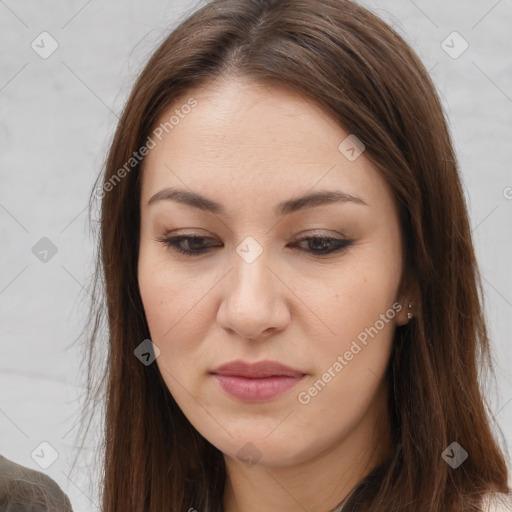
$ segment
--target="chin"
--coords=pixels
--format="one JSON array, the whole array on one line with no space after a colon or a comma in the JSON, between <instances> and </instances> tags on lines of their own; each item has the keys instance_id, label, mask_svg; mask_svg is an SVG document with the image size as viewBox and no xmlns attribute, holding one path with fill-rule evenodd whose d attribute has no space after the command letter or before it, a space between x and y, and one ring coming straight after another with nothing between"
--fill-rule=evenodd
<instances>
[{"instance_id":1,"label":"chin","mask_svg":"<svg viewBox=\"0 0 512 512\"><path fill-rule=\"evenodd\" d=\"M273 467L288 466L298 464L315 455L318 451L318 447L305 445L298 443L291 444L290 442L276 436L274 440L270 438L275 434L268 435L268 430L264 433L256 432L255 433L247 432L247 435L241 438L236 438L230 439L221 443L213 443L224 455L242 463L249 467L256 465Z\"/></svg>"}]
</instances>

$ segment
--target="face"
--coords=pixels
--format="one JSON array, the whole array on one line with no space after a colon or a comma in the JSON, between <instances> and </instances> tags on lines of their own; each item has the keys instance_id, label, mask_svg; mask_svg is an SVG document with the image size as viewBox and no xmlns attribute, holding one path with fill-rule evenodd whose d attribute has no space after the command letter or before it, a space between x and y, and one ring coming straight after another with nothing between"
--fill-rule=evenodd
<instances>
[{"instance_id":1,"label":"face","mask_svg":"<svg viewBox=\"0 0 512 512\"><path fill-rule=\"evenodd\" d=\"M152 147L145 159L141 179L141 219L138 281L152 340L161 353L155 361L170 392L193 426L228 457L240 460L248 456L260 464L286 465L308 460L352 437L368 448L376 422L385 412L386 391L383 379L396 326L404 323L407 297L397 296L402 269L402 250L398 213L390 189L364 154L350 151L349 134L314 103L284 88L264 86L238 80L195 91L169 109L154 127L176 115L171 128L155 130ZM220 365L237 360L248 362L274 361L295 369L299 374L285 376L270 365L265 367L274 377L222 376L213 373ZM293 201L300 197L323 192L332 193L309 200ZM202 201L192 201L192 193L202 196Z\"/></svg>"}]
</instances>

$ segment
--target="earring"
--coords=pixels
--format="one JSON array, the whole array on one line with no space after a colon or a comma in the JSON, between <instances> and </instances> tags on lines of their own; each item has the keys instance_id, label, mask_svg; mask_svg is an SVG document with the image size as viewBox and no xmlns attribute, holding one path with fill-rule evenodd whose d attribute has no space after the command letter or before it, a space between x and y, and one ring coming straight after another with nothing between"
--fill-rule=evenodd
<instances>
[{"instance_id":1,"label":"earring","mask_svg":"<svg viewBox=\"0 0 512 512\"><path fill-rule=\"evenodd\" d=\"M407 312L407 318L410 320L413 316L413 314L409 312ZM408 309L412 309L412 301L409 301L408 307L410 308Z\"/></svg>"}]
</instances>

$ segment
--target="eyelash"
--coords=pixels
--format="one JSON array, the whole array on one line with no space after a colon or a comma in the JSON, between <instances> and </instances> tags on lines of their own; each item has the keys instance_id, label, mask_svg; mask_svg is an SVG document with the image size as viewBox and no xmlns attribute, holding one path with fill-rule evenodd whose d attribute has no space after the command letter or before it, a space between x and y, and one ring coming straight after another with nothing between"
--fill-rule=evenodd
<instances>
[{"instance_id":1,"label":"eyelash","mask_svg":"<svg viewBox=\"0 0 512 512\"><path fill-rule=\"evenodd\" d=\"M198 256L207 253L209 248L205 248L198 250L191 250L183 249L179 244L184 241L212 239L210 237L181 235L173 237L156 239L156 241L163 243L168 248L180 253L191 257ZM320 240L323 242L331 242L335 243L335 248L326 251L324 250L320 251L308 250L305 251L316 257L320 257L342 251L354 244L353 240L328 237L314 236L312 237L304 237L295 242L298 243L309 240Z\"/></svg>"}]
</instances>

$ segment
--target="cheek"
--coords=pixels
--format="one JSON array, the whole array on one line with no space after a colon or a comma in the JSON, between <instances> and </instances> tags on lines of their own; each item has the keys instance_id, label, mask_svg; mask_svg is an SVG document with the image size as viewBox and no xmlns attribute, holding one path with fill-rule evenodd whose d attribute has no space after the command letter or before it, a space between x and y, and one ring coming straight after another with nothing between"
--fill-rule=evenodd
<instances>
[{"instance_id":1,"label":"cheek","mask_svg":"<svg viewBox=\"0 0 512 512\"><path fill-rule=\"evenodd\" d=\"M295 399L298 408L296 417L301 419L300 423L302 431L312 432L315 439L310 446L315 449L324 448L354 430L368 414L378 414L385 409L386 399L382 391L382 385L392 347L395 329L395 310L391 308L392 295L383 289L378 290L362 277L348 279L342 284L355 286L358 294L331 293L332 300L318 303L322 317L335 334L313 337L309 353L314 363L315 373L309 377L297 391Z\"/></svg>"},{"instance_id":2,"label":"cheek","mask_svg":"<svg viewBox=\"0 0 512 512\"><path fill-rule=\"evenodd\" d=\"M366 253L360 252L346 268L336 273L326 286L318 290L316 297L309 297L324 324L323 335L311 337L316 361L315 368L317 372L315 379L321 378L316 391L312 388L311 395L322 394L324 398L318 400L317 404L320 408L322 403L327 404L333 399L343 403L343 407L358 409L368 404L385 372L391 351L396 327L396 294L400 273L400 268L394 253L388 258L369 249Z\"/></svg>"},{"instance_id":3,"label":"cheek","mask_svg":"<svg viewBox=\"0 0 512 512\"><path fill-rule=\"evenodd\" d=\"M334 334L313 338L315 369L314 381L320 379L317 389L323 393L323 389L328 387L337 399L357 407L369 399L377 384L383 377L392 347L396 325L395 321L396 313L391 303L374 296L369 296L366 301L354 301L346 302L336 299L337 308L329 310L330 314L324 317ZM322 311L327 315L327 305ZM315 396L315 390L310 393Z\"/></svg>"},{"instance_id":4,"label":"cheek","mask_svg":"<svg viewBox=\"0 0 512 512\"><path fill-rule=\"evenodd\" d=\"M212 286L208 279L196 280L186 272L173 268L161 258L146 256L139 259L138 275L140 292L152 342L159 348L160 354L156 361L165 382L173 395L179 393L177 386L183 386L193 392L193 377L201 368L200 351L204 348L202 342L206 337L209 323L206 319L211 317L212 313L207 311L208 303L207 299L209 290Z\"/></svg>"},{"instance_id":5,"label":"cheek","mask_svg":"<svg viewBox=\"0 0 512 512\"><path fill-rule=\"evenodd\" d=\"M377 263L372 265L361 262L334 274L327 285L318 290L316 298L310 298L321 318L329 329L324 331L332 333L333 349L339 349L360 335L364 340L364 333L377 323L377 329L382 332L382 336L389 336L395 324L396 312L392 307L395 302L399 277L398 268L389 267L385 268Z\"/></svg>"},{"instance_id":6,"label":"cheek","mask_svg":"<svg viewBox=\"0 0 512 512\"><path fill-rule=\"evenodd\" d=\"M194 280L178 268L173 268L169 262L155 251L150 249L140 250L138 270L138 279L140 292L148 325L154 342L164 344L180 329L182 324L187 321L187 316L195 314L195 307L200 306L201 297L205 294L204 286L198 280Z\"/></svg>"}]
</instances>

